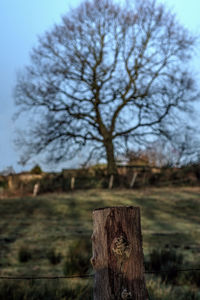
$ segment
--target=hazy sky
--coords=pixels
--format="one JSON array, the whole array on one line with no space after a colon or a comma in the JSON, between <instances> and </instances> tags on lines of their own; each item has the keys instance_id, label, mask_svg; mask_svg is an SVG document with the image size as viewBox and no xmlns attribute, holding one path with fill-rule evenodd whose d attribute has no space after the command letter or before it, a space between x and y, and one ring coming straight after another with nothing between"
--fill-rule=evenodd
<instances>
[{"instance_id":1,"label":"hazy sky","mask_svg":"<svg viewBox=\"0 0 200 300\"><path fill-rule=\"evenodd\" d=\"M0 50L0 171L12 165L17 172L23 168L17 164L19 159L20 153L15 150L13 143L16 124L12 119L13 115L16 110L12 96L13 90L16 80L16 71L24 68L22 67L27 64L29 60L29 54L32 48L37 42L37 36L42 34L60 20L61 16L72 7L73 7L82 1L79 0L0 0L0 41L1 45ZM200 0L161 0L171 7L173 7L181 23L195 32L200 32L200 19L199 15L200 7ZM200 67L200 63L196 58L195 65ZM68 167L66 162L62 167ZM32 167L28 164L27 168Z\"/></svg>"}]
</instances>

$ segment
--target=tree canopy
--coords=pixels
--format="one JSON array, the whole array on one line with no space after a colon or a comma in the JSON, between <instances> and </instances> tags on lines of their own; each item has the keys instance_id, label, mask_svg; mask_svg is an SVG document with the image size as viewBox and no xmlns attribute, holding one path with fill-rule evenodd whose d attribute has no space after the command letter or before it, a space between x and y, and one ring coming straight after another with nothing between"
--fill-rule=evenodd
<instances>
[{"instance_id":1,"label":"tree canopy","mask_svg":"<svg viewBox=\"0 0 200 300\"><path fill-rule=\"evenodd\" d=\"M193 52L195 39L188 30L178 23L175 16L162 5L153 0L136 1L129 7L110 0L93 0L83 2L80 6L67 13L59 24L39 38L38 45L32 51L30 65L26 67L18 77L15 92L15 100L20 112L32 113L36 116L31 124L25 144L26 151L23 155L27 157L45 151L50 155L50 159L56 161L63 159L70 159L76 155L78 151L84 149L90 159L94 156L106 157L108 165L108 174L116 174L116 155L122 148L130 143L135 145L161 135L168 137L171 131L179 124L182 113L189 111L191 104L196 98L196 87L194 77L189 70L188 63Z\"/></svg>"}]
</instances>

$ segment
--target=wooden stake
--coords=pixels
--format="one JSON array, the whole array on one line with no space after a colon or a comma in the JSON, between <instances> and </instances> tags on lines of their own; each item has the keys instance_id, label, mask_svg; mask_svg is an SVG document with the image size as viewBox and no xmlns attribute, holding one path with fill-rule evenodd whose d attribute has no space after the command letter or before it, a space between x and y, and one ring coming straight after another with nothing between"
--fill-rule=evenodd
<instances>
[{"instance_id":1,"label":"wooden stake","mask_svg":"<svg viewBox=\"0 0 200 300\"><path fill-rule=\"evenodd\" d=\"M74 175L71 179L71 190L74 190L75 186L75 179Z\"/></svg>"},{"instance_id":2,"label":"wooden stake","mask_svg":"<svg viewBox=\"0 0 200 300\"><path fill-rule=\"evenodd\" d=\"M133 172L133 176L130 184L130 188L133 188L135 182L138 174L137 172Z\"/></svg>"},{"instance_id":3,"label":"wooden stake","mask_svg":"<svg viewBox=\"0 0 200 300\"><path fill-rule=\"evenodd\" d=\"M11 175L9 175L8 178L8 186L9 190L13 190L14 186L13 180L13 176Z\"/></svg>"},{"instance_id":4,"label":"wooden stake","mask_svg":"<svg viewBox=\"0 0 200 300\"><path fill-rule=\"evenodd\" d=\"M140 219L140 209L137 207L111 207L94 210L93 215L94 229L92 237L93 251L93 255L91 262L95 271L94 296L94 300L118 300L125 299L144 300L148 299L144 276L142 241Z\"/></svg>"},{"instance_id":5,"label":"wooden stake","mask_svg":"<svg viewBox=\"0 0 200 300\"><path fill-rule=\"evenodd\" d=\"M33 197L36 197L38 195L40 184L38 183L37 182L34 186L33 193Z\"/></svg>"},{"instance_id":6,"label":"wooden stake","mask_svg":"<svg viewBox=\"0 0 200 300\"><path fill-rule=\"evenodd\" d=\"M110 176L109 185L109 189L112 189L114 180L114 175L112 175Z\"/></svg>"}]
</instances>

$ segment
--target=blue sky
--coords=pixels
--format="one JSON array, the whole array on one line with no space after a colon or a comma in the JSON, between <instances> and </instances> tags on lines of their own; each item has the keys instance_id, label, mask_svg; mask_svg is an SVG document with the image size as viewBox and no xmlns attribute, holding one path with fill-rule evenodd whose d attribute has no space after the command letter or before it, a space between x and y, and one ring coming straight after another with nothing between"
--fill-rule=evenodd
<instances>
[{"instance_id":1,"label":"blue sky","mask_svg":"<svg viewBox=\"0 0 200 300\"><path fill-rule=\"evenodd\" d=\"M0 0L0 41L1 45L0 50L0 171L12 165L17 172L21 171L22 167L17 164L20 154L15 148L13 142L15 134L16 124L12 119L13 115L16 110L12 96L13 90L16 80L16 74L18 70L23 69L23 66L27 64L29 60L29 54L33 46L36 45L38 35L42 35L45 31L51 28L53 24L58 22L64 13L82 1L78 0L4 0ZM181 23L190 29L195 32L200 32L200 19L199 15L200 7L200 0L161 0L169 6L173 8L177 15ZM198 61L197 57L194 63L196 67L200 66L200 56ZM67 167L67 163L60 167ZM32 165L27 165L28 170Z\"/></svg>"}]
</instances>

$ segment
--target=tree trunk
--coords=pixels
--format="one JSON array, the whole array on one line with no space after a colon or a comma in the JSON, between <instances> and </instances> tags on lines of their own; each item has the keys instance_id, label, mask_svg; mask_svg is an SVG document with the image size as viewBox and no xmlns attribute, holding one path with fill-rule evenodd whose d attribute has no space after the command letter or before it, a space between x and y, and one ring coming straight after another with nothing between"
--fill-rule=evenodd
<instances>
[{"instance_id":1,"label":"tree trunk","mask_svg":"<svg viewBox=\"0 0 200 300\"><path fill-rule=\"evenodd\" d=\"M118 174L117 170L116 161L115 163L114 149L112 140L106 140L104 144L105 145L107 161L107 167L108 175L116 175Z\"/></svg>"},{"instance_id":2,"label":"tree trunk","mask_svg":"<svg viewBox=\"0 0 200 300\"><path fill-rule=\"evenodd\" d=\"M94 230L92 238L93 246L93 256L91 260L93 266L95 270L94 297L94 300L120 300L124 299L147 300L148 298L145 282L144 275L142 241L140 219L140 209L137 207L111 207L96 210L93 212Z\"/></svg>"}]
</instances>

